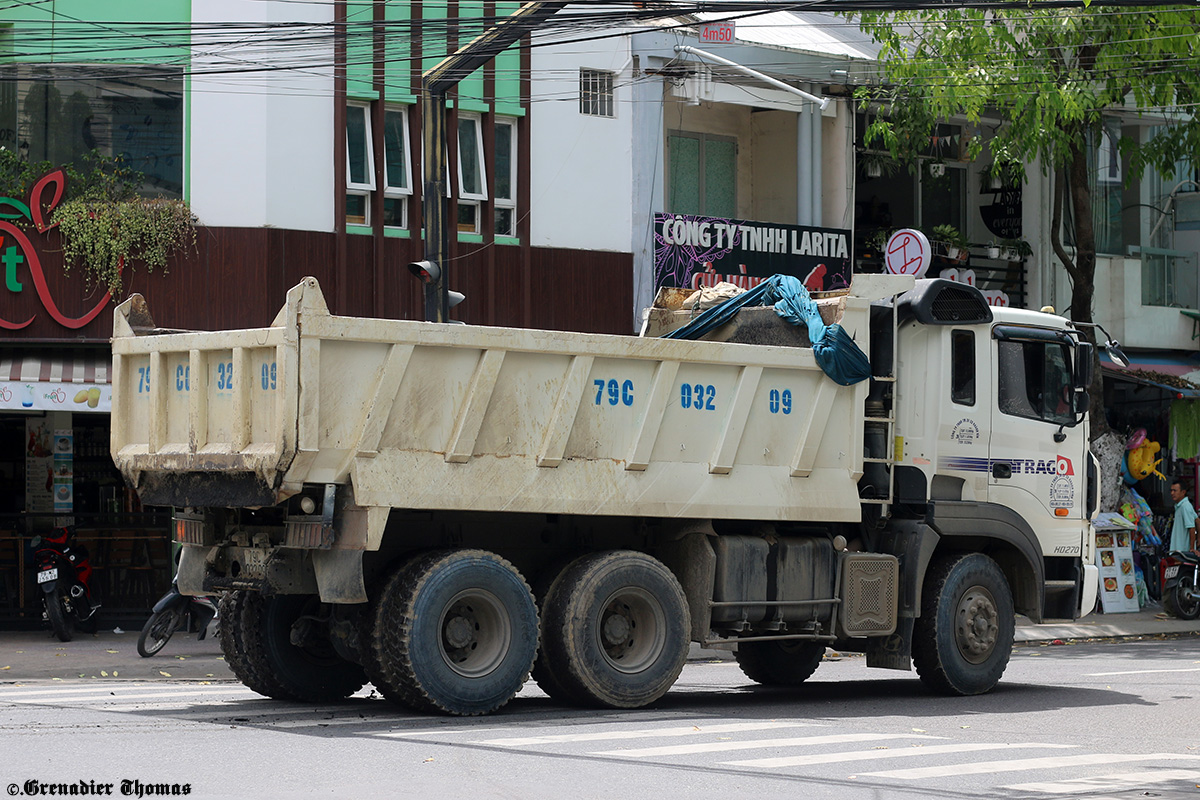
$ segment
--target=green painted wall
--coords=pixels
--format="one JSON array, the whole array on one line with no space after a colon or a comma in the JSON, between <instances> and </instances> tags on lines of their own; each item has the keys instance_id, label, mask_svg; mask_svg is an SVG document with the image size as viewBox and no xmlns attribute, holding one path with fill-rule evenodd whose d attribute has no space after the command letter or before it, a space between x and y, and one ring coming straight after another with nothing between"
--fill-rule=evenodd
<instances>
[{"instance_id":1,"label":"green painted wall","mask_svg":"<svg viewBox=\"0 0 1200 800\"><path fill-rule=\"evenodd\" d=\"M55 0L34 4L9 0L0 0L0 24L12 23L13 59L30 62L58 62L179 63L188 56L189 28L191 0Z\"/></svg>"}]
</instances>

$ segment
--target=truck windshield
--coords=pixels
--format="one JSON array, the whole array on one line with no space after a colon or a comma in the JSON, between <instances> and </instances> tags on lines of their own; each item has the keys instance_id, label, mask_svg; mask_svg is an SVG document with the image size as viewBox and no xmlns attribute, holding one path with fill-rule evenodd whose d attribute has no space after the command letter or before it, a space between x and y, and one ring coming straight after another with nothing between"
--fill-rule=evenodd
<instances>
[{"instance_id":1,"label":"truck windshield","mask_svg":"<svg viewBox=\"0 0 1200 800\"><path fill-rule=\"evenodd\" d=\"M1009 415L1041 420L1055 424L1073 424L1076 420L1070 353L1066 345L1055 341L998 341L999 355L998 405L1001 412Z\"/></svg>"}]
</instances>

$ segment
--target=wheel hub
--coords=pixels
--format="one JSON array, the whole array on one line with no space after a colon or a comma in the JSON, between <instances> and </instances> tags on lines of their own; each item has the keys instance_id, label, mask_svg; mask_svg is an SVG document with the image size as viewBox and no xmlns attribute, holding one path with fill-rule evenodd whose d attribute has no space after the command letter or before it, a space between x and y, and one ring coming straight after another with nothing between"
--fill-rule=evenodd
<instances>
[{"instance_id":1,"label":"wheel hub","mask_svg":"<svg viewBox=\"0 0 1200 800\"><path fill-rule=\"evenodd\" d=\"M610 666L623 673L634 674L647 669L661 654L666 642L666 620L660 603L649 593L638 587L627 587L610 596L602 608L596 633L600 651Z\"/></svg>"},{"instance_id":2,"label":"wheel hub","mask_svg":"<svg viewBox=\"0 0 1200 800\"><path fill-rule=\"evenodd\" d=\"M475 631L476 625L473 620L465 616L453 616L447 620L443 634L448 648L456 650L468 647L475 641Z\"/></svg>"},{"instance_id":3,"label":"wheel hub","mask_svg":"<svg viewBox=\"0 0 1200 800\"><path fill-rule=\"evenodd\" d=\"M627 617L628 608L624 606L617 609L612 609L604 619L603 628L605 642L609 645L628 647L635 623Z\"/></svg>"},{"instance_id":4,"label":"wheel hub","mask_svg":"<svg viewBox=\"0 0 1200 800\"><path fill-rule=\"evenodd\" d=\"M452 670L465 677L479 677L489 674L501 664L511 648L513 636L512 624L503 604L497 596L483 589L471 589L459 593L444 608L441 618L441 647L443 659Z\"/></svg>"},{"instance_id":5,"label":"wheel hub","mask_svg":"<svg viewBox=\"0 0 1200 800\"><path fill-rule=\"evenodd\" d=\"M963 657L972 664L982 663L989 657L996 645L999 634L999 619L997 605L991 593L983 587L977 585L964 593L959 603L956 615L956 643Z\"/></svg>"}]
</instances>

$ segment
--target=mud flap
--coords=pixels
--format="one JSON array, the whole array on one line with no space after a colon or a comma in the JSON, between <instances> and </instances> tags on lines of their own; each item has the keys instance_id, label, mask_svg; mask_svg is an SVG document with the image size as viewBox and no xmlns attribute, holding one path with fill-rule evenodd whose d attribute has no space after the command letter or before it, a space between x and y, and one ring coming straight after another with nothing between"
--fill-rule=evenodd
<instances>
[{"instance_id":1,"label":"mud flap","mask_svg":"<svg viewBox=\"0 0 1200 800\"><path fill-rule=\"evenodd\" d=\"M912 670L911 649L915 618L911 617L901 617L897 622L896 630L889 636L869 639L865 646L866 663L868 667L902 670Z\"/></svg>"},{"instance_id":2,"label":"mud flap","mask_svg":"<svg viewBox=\"0 0 1200 800\"><path fill-rule=\"evenodd\" d=\"M321 600L328 603L346 604L363 603L368 601L362 567L363 550L312 550L312 561Z\"/></svg>"}]
</instances>

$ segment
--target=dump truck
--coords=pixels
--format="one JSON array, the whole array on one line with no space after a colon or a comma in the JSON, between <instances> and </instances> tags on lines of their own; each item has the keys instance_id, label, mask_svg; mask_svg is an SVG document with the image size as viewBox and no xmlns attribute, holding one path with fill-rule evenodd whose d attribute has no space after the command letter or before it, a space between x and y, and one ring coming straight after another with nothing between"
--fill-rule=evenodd
<instances>
[{"instance_id":1,"label":"dump truck","mask_svg":"<svg viewBox=\"0 0 1200 800\"><path fill-rule=\"evenodd\" d=\"M312 703L343 698L370 682L388 699L420 711L467 715L491 713L508 702L529 678L563 703L613 708L640 708L662 697L681 673L691 644L732 650L748 679L771 686L798 686L816 670L827 648L864 653L867 667L912 670L935 692L971 696L994 688L1011 656L1016 612L1035 620L1076 618L1091 611L1097 587L1091 517L1097 506L1097 466L1088 449L1088 395L1094 348L1071 322L1055 314L989 306L980 291L959 282L857 274L849 291L817 299L823 321L838 324L870 360L870 379L844 386L822 372L803 328L784 323L770 308L747 308L699 340L663 338L695 313L670 306L650 310L640 337L333 316L315 279L303 279L269 327L205 333L158 329L140 295L124 301L114 315L111 450L115 463L145 504L172 507L182 592L222 595L221 640L229 667L246 686L269 697Z\"/></svg>"}]
</instances>

